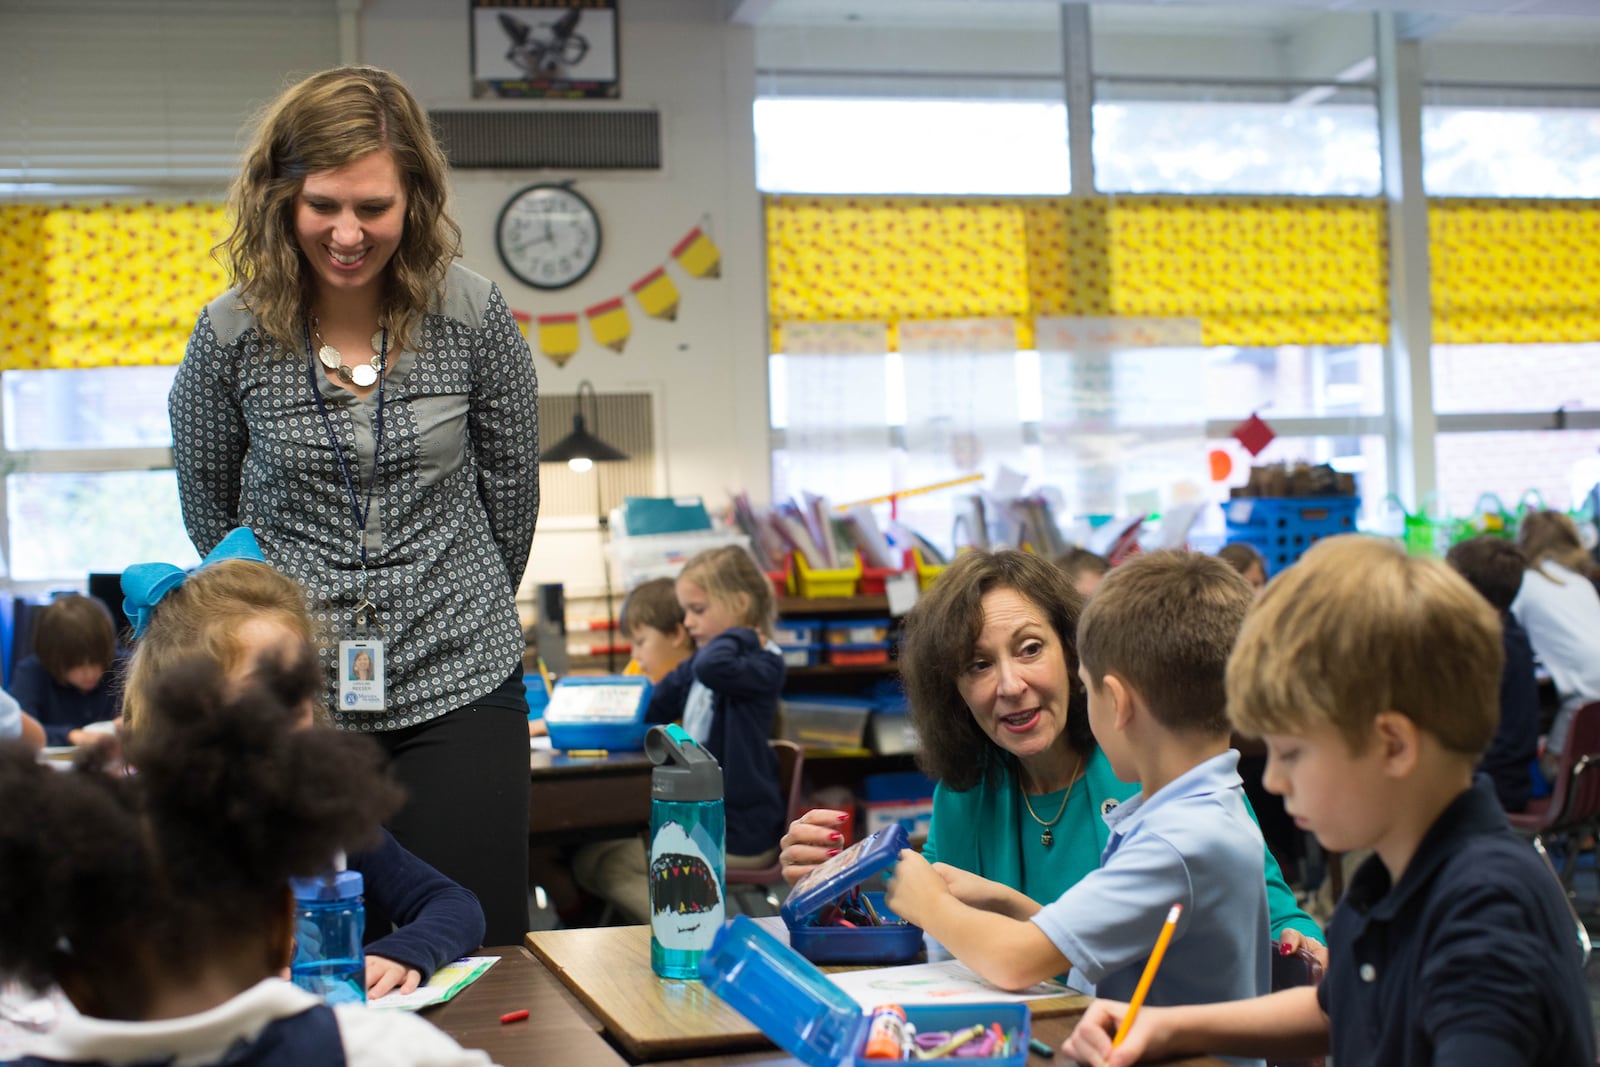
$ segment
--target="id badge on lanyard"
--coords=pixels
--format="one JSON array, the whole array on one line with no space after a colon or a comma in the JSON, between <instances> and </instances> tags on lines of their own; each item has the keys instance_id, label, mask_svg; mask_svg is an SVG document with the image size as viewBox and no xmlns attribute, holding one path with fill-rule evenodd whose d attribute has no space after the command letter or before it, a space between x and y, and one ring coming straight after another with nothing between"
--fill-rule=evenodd
<instances>
[{"instance_id":1,"label":"id badge on lanyard","mask_svg":"<svg viewBox=\"0 0 1600 1067\"><path fill-rule=\"evenodd\" d=\"M378 608L368 597L366 528L379 468L383 438L384 378L379 376L373 468L366 490L364 507L316 382L316 361L313 356L308 366L308 380L314 400L328 432L350 499L362 569L360 600L353 612L347 637L339 641L336 670L338 682L338 708L350 712L383 712L386 707L386 659L383 633L373 616ZM387 362L387 332L383 329L378 360ZM306 350L311 354L310 335L306 329Z\"/></svg>"}]
</instances>

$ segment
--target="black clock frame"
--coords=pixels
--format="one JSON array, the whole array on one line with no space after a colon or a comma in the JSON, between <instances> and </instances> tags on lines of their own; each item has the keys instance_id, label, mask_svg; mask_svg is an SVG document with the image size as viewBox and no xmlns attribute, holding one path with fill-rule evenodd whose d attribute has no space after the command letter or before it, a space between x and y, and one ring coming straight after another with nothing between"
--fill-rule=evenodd
<instances>
[{"instance_id":1,"label":"black clock frame","mask_svg":"<svg viewBox=\"0 0 1600 1067\"><path fill-rule=\"evenodd\" d=\"M597 263L604 243L604 232L599 213L589 199L571 187L570 183L552 182L536 182L520 189L509 197L497 215L495 226L495 245L497 254L503 265L517 280L530 287L544 291L556 291L574 286L589 274ZM528 194L541 189L558 189L580 202L594 220L596 237L594 252L580 272L570 279L557 284L545 284L527 277L511 261L504 246L503 224L507 215L518 202Z\"/></svg>"}]
</instances>

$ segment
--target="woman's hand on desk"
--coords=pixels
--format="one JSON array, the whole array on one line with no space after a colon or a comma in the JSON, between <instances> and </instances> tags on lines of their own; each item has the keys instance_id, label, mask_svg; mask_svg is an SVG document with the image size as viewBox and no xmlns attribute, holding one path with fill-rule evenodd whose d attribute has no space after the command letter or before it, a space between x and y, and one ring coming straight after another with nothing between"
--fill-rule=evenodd
<instances>
[{"instance_id":1,"label":"woman's hand on desk","mask_svg":"<svg viewBox=\"0 0 1600 1067\"><path fill-rule=\"evenodd\" d=\"M402 963L375 955L367 955L365 959L368 1000L375 1000L392 991L408 994L415 991L421 981L420 972Z\"/></svg>"},{"instance_id":2,"label":"woman's hand on desk","mask_svg":"<svg viewBox=\"0 0 1600 1067\"><path fill-rule=\"evenodd\" d=\"M849 818L848 813L836 810L819 808L807 812L790 824L789 831L780 840L780 857L783 879L792 884L827 859L839 852L845 844L841 827Z\"/></svg>"}]
</instances>

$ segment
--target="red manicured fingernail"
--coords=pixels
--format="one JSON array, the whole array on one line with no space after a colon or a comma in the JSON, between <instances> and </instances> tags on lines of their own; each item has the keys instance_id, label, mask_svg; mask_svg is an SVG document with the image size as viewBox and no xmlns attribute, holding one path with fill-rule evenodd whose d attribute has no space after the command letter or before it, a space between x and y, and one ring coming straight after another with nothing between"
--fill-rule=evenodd
<instances>
[{"instance_id":1,"label":"red manicured fingernail","mask_svg":"<svg viewBox=\"0 0 1600 1067\"><path fill-rule=\"evenodd\" d=\"M833 849L826 852L829 857L835 856L839 854L841 850L837 849Z\"/></svg>"},{"instance_id":2,"label":"red manicured fingernail","mask_svg":"<svg viewBox=\"0 0 1600 1067\"><path fill-rule=\"evenodd\" d=\"M1287 942L1280 942L1278 946L1279 954L1285 956L1292 954L1294 950L1292 946Z\"/></svg>"},{"instance_id":3,"label":"red manicured fingernail","mask_svg":"<svg viewBox=\"0 0 1600 1067\"><path fill-rule=\"evenodd\" d=\"M829 839L833 841L842 841L842 834L838 832L831 832L829 835Z\"/></svg>"},{"instance_id":4,"label":"red manicured fingernail","mask_svg":"<svg viewBox=\"0 0 1600 1067\"><path fill-rule=\"evenodd\" d=\"M850 816L848 813L843 813L837 816L837 821L841 823L845 823L849 820Z\"/></svg>"}]
</instances>

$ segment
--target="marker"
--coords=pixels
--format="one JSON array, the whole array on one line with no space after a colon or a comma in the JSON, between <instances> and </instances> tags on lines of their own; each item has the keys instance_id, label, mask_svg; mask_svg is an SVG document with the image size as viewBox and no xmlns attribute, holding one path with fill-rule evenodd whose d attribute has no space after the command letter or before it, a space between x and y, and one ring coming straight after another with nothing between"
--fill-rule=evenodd
<instances>
[{"instance_id":1,"label":"marker","mask_svg":"<svg viewBox=\"0 0 1600 1067\"><path fill-rule=\"evenodd\" d=\"M498 1019L502 1025L523 1020L528 1018L530 1013L526 1008L501 1015Z\"/></svg>"},{"instance_id":2,"label":"marker","mask_svg":"<svg viewBox=\"0 0 1600 1067\"><path fill-rule=\"evenodd\" d=\"M1051 1046L1036 1037L1029 1037L1029 1049L1035 1054L1045 1058L1053 1058L1054 1051Z\"/></svg>"},{"instance_id":3,"label":"marker","mask_svg":"<svg viewBox=\"0 0 1600 1067\"><path fill-rule=\"evenodd\" d=\"M1112 1048L1119 1046L1131 1029L1137 1014L1148 992L1172 937L1182 911L1182 904L1173 904L1168 914L1153 950L1129 1003L1127 1011L1112 1041Z\"/></svg>"},{"instance_id":4,"label":"marker","mask_svg":"<svg viewBox=\"0 0 1600 1067\"><path fill-rule=\"evenodd\" d=\"M609 754L608 750L602 749L569 749L564 753L570 758L607 758Z\"/></svg>"}]
</instances>

